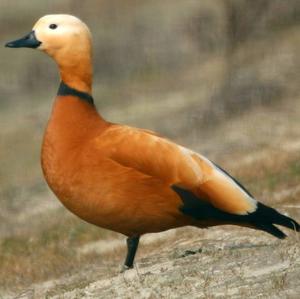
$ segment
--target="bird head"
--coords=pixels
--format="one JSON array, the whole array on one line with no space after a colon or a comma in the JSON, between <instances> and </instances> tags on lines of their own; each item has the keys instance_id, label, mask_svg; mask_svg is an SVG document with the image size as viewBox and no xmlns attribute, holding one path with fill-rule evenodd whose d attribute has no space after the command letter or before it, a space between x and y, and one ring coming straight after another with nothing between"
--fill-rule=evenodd
<instances>
[{"instance_id":1,"label":"bird head","mask_svg":"<svg viewBox=\"0 0 300 299\"><path fill-rule=\"evenodd\" d=\"M34 48L43 51L55 59L57 62L70 60L79 55L87 55L91 50L91 35L89 29L81 20L74 16L63 14L56 14L54 15L48 15L44 16L37 21L33 27L31 32L19 39L6 43L5 47L16 48L26 47L29 48Z\"/></svg>"},{"instance_id":2,"label":"bird head","mask_svg":"<svg viewBox=\"0 0 300 299\"><path fill-rule=\"evenodd\" d=\"M44 16L37 21L30 32L22 38L6 43L5 47L14 48L19 48L26 47L40 50L46 53L54 59L58 65L60 70L61 78L64 82L72 87L85 92L91 92L92 76L92 65L91 61L92 53L92 49L91 34L87 26L78 18L74 16L63 14L56 14L54 15L48 15Z\"/></svg>"}]
</instances>

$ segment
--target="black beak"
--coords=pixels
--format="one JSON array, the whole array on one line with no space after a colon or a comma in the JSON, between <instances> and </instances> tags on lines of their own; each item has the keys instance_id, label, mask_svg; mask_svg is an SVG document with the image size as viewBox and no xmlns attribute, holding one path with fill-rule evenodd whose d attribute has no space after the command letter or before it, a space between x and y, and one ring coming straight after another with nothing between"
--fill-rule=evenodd
<instances>
[{"instance_id":1,"label":"black beak","mask_svg":"<svg viewBox=\"0 0 300 299\"><path fill-rule=\"evenodd\" d=\"M29 48L36 48L40 46L41 44L41 42L37 40L36 36L34 31L31 31L30 33L21 38L17 40L12 41L5 44L5 47L16 48L26 47Z\"/></svg>"}]
</instances>

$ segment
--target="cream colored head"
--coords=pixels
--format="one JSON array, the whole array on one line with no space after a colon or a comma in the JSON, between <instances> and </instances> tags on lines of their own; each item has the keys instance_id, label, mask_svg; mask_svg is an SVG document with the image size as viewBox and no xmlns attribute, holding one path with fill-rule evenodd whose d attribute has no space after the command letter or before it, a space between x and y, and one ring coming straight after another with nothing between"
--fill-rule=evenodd
<instances>
[{"instance_id":1,"label":"cream colored head","mask_svg":"<svg viewBox=\"0 0 300 299\"><path fill-rule=\"evenodd\" d=\"M91 34L87 26L78 18L70 15L62 14L58 14L54 15L47 15L39 19L33 27L33 31L20 39L10 42L6 44L7 47L16 48L26 47L31 48L35 48L43 51L49 55L55 60L59 67L61 78L64 82L74 88L91 93L92 77L92 68L91 57L92 55Z\"/></svg>"},{"instance_id":2,"label":"cream colored head","mask_svg":"<svg viewBox=\"0 0 300 299\"><path fill-rule=\"evenodd\" d=\"M39 19L33 27L37 40L41 42L41 45L37 48L45 52L54 58L58 58L63 55L70 55L70 58L79 55L90 55L91 47L91 35L89 29L81 20L74 16L63 14L59 14L55 15L47 15Z\"/></svg>"}]
</instances>

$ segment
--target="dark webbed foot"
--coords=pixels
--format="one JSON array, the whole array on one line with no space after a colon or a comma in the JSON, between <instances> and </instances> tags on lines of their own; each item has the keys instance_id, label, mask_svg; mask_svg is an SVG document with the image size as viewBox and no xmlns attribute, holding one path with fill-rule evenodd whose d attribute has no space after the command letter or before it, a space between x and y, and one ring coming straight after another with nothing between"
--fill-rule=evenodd
<instances>
[{"instance_id":1,"label":"dark webbed foot","mask_svg":"<svg viewBox=\"0 0 300 299\"><path fill-rule=\"evenodd\" d=\"M123 273L128 270L133 269L133 265L132 267L128 267L128 266L124 264L123 266L122 264L122 267L120 271L120 273Z\"/></svg>"},{"instance_id":2,"label":"dark webbed foot","mask_svg":"<svg viewBox=\"0 0 300 299\"><path fill-rule=\"evenodd\" d=\"M127 253L125 261L123 267L122 265L121 273L124 273L125 271L133 268L133 264L136 253L139 243L140 236L136 236L134 237L128 237L127 240Z\"/></svg>"}]
</instances>

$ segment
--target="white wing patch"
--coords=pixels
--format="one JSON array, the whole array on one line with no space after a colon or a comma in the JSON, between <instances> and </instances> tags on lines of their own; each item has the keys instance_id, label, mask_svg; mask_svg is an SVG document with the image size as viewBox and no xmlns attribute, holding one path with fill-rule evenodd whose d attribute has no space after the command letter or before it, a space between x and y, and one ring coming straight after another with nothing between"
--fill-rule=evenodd
<instances>
[{"instance_id":1,"label":"white wing patch","mask_svg":"<svg viewBox=\"0 0 300 299\"><path fill-rule=\"evenodd\" d=\"M214 168L219 174L223 176L232 184L242 193L243 193L244 197L248 202L251 208L251 209L247 211L249 213L247 214L255 212L257 208L257 201L237 183L234 179L221 169L215 165L213 163Z\"/></svg>"},{"instance_id":2,"label":"white wing patch","mask_svg":"<svg viewBox=\"0 0 300 299\"><path fill-rule=\"evenodd\" d=\"M246 214L254 212L257 208L257 201L236 182L233 178L207 158L195 152L184 147L180 146L180 149L183 155L185 155L189 160L189 162L195 173L195 174L199 175L199 179L203 181L204 180L209 179L209 177L205 178L204 177L203 171L198 163L193 158L193 156L197 156L200 160L204 161L213 171L212 177L213 176L220 177L220 179L225 180L231 185L239 191L243 195L242 197L248 202L250 207L246 212L240 214Z\"/></svg>"},{"instance_id":3,"label":"white wing patch","mask_svg":"<svg viewBox=\"0 0 300 299\"><path fill-rule=\"evenodd\" d=\"M203 172L199 164L193 159L192 155L198 155L198 154L189 149L186 148L182 146L178 146L181 152L187 160L193 171L195 175L195 176L199 178L199 183L203 178Z\"/></svg>"}]
</instances>

